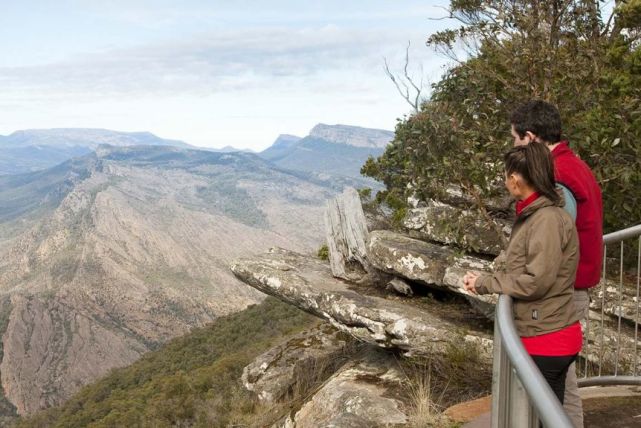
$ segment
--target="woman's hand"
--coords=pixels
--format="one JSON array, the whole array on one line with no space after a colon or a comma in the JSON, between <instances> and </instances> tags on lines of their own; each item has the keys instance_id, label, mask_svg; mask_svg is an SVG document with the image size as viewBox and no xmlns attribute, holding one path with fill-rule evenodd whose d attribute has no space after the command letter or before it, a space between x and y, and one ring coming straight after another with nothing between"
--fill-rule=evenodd
<instances>
[{"instance_id":1,"label":"woman's hand","mask_svg":"<svg viewBox=\"0 0 641 428\"><path fill-rule=\"evenodd\" d=\"M479 273L475 272L468 271L463 277L464 289L469 292L473 294L478 294L475 287L476 282L480 275Z\"/></svg>"}]
</instances>

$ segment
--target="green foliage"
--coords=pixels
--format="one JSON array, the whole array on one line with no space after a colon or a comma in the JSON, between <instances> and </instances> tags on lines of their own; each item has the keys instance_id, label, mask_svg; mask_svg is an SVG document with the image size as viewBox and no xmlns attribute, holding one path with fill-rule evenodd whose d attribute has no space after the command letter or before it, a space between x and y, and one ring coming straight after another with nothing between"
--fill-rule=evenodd
<instances>
[{"instance_id":1,"label":"green foliage","mask_svg":"<svg viewBox=\"0 0 641 428\"><path fill-rule=\"evenodd\" d=\"M422 198L439 197L447 184L457 184L482 207L484 201L500 192L502 153L511 146L509 116L516 105L531 98L544 99L557 105L564 121L564 134L578 154L590 165L603 189L606 231L637 224L641 218L641 138L641 97L640 0L621 3L608 26L608 17L602 17L598 2L570 1L565 8L558 8L557 3L521 0L515 2L459 0L451 2L450 13L464 24L459 29L440 32L429 37L428 44L458 61L433 88L431 97L418 112L397 123L395 139L379 159L370 158L362 168L362 173L383 182L387 191L401 197L415 194ZM454 45L467 47L468 60L457 60Z\"/></svg>"},{"instance_id":2,"label":"green foliage","mask_svg":"<svg viewBox=\"0 0 641 428\"><path fill-rule=\"evenodd\" d=\"M361 199L367 200L371 199L371 195L372 189L370 188L359 188L361 189L357 189L357 191Z\"/></svg>"},{"instance_id":3,"label":"green foliage","mask_svg":"<svg viewBox=\"0 0 641 428\"><path fill-rule=\"evenodd\" d=\"M285 336L292 334L313 323L312 317L293 307L268 297L262 304L253 306L244 311L219 319L209 326L195 330L185 336L175 339L159 350L147 354L131 366L114 370L103 379L84 388L61 407L50 409L18 422L16 427L96 427L145 426L162 427L185 426L206 427L235 425L245 426L252 421L257 406L252 395L240 385L241 370L256 357Z\"/></svg>"},{"instance_id":4,"label":"green foliage","mask_svg":"<svg viewBox=\"0 0 641 428\"><path fill-rule=\"evenodd\" d=\"M325 244L324 244L320 246L317 252L317 255L321 260L326 261L329 259L329 250L327 245Z\"/></svg>"}]
</instances>

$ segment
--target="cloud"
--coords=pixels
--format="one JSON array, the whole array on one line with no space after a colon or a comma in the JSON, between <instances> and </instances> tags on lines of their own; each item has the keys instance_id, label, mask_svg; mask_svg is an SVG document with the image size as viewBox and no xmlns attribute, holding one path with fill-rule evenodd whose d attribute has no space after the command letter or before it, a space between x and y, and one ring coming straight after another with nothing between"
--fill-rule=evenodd
<instances>
[{"instance_id":1,"label":"cloud","mask_svg":"<svg viewBox=\"0 0 641 428\"><path fill-rule=\"evenodd\" d=\"M44 91L50 94L68 94L98 96L117 96L125 94L191 94L246 90L269 85L283 88L293 84L321 85L326 75L366 75L370 73L381 73L382 57L402 54L407 39L375 29L347 29L328 25L299 29L279 28L245 29L218 31L178 41L159 43L128 49L112 50L78 56L63 62L37 66L0 68L0 86L3 92L12 91L37 93Z\"/></svg>"}]
</instances>

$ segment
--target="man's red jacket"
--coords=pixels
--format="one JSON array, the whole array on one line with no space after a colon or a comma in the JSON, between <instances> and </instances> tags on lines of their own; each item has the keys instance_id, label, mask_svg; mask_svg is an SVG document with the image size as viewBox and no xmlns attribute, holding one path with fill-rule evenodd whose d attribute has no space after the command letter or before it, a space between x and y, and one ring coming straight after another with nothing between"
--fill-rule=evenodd
<instances>
[{"instance_id":1,"label":"man's red jacket","mask_svg":"<svg viewBox=\"0 0 641 428\"><path fill-rule=\"evenodd\" d=\"M600 280L603 256L602 224L603 218L602 197L600 188L595 177L587 164L578 157L569 147L567 141L563 141L551 151L554 161L556 181L566 187L573 193L577 206L576 226L578 233L580 253L575 285L576 289L585 289L595 286Z\"/></svg>"}]
</instances>

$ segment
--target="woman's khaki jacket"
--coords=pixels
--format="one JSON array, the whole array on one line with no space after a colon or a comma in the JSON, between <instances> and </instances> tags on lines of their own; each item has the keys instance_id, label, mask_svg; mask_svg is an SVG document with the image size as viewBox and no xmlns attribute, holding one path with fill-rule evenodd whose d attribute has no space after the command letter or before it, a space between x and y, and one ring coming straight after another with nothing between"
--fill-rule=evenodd
<instances>
[{"instance_id":1,"label":"woman's khaki jacket","mask_svg":"<svg viewBox=\"0 0 641 428\"><path fill-rule=\"evenodd\" d=\"M540 196L523 210L515 221L507 249L499 255L495 261L495 273L482 275L476 281L475 288L479 294L498 293L513 296L515 322L519 335L523 337L534 336L559 330L572 324L578 320L573 301L574 284L579 254L577 232L572 218L561 208L544 196Z\"/></svg>"}]
</instances>

